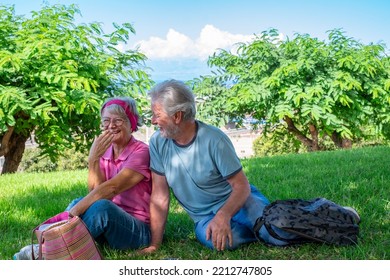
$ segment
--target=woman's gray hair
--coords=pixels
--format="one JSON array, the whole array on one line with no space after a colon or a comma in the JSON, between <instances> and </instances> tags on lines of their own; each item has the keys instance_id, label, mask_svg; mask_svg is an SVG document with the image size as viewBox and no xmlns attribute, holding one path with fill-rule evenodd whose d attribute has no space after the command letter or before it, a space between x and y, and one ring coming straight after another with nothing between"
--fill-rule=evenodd
<instances>
[{"instance_id":1,"label":"woman's gray hair","mask_svg":"<svg viewBox=\"0 0 390 280\"><path fill-rule=\"evenodd\" d=\"M194 95L189 87L183 82L176 80L168 80L158 84L148 93L151 98L151 102L154 103L156 102L162 105L163 108L168 115L171 116L180 111L184 113L183 120L191 120L195 119L196 111L195 99Z\"/></svg>"},{"instance_id":2,"label":"woman's gray hair","mask_svg":"<svg viewBox=\"0 0 390 280\"><path fill-rule=\"evenodd\" d=\"M108 106L105 109L105 106L109 101L114 100L119 100L123 101L127 103L132 114L136 117L137 121L137 127L142 126L142 121L140 117L138 112L136 103L134 99L130 97L112 97L114 98L110 98L105 101L101 108L103 108L109 112L113 114L116 114L125 120L126 120L126 122L130 123L130 121L124 110L121 106L116 104L112 104ZM101 118L102 116L103 110L101 110Z\"/></svg>"}]
</instances>

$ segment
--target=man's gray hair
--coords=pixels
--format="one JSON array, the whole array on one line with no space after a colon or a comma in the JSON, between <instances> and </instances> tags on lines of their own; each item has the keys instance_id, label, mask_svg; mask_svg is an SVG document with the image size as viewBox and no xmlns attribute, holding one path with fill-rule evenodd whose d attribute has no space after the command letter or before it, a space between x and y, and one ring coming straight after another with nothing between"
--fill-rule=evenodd
<instances>
[{"instance_id":1,"label":"man's gray hair","mask_svg":"<svg viewBox=\"0 0 390 280\"><path fill-rule=\"evenodd\" d=\"M195 119L196 111L195 97L190 88L183 82L176 80L167 80L156 85L149 93L152 103L157 103L161 104L166 113L171 116L180 111L183 112L183 120L191 120Z\"/></svg>"}]
</instances>

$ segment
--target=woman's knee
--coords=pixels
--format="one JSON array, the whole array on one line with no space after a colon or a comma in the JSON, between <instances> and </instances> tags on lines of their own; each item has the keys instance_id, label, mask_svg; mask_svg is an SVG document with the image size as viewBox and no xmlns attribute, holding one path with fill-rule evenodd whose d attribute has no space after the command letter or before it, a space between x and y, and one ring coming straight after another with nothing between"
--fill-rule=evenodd
<instances>
[{"instance_id":1,"label":"woman's knee","mask_svg":"<svg viewBox=\"0 0 390 280\"><path fill-rule=\"evenodd\" d=\"M77 198L71 201L66 208L65 211L68 211L74 206L81 200L84 198L82 197L78 197L80 198Z\"/></svg>"},{"instance_id":2,"label":"woman's knee","mask_svg":"<svg viewBox=\"0 0 390 280\"><path fill-rule=\"evenodd\" d=\"M102 215L103 213L108 214L111 212L113 208L118 207L110 200L104 199L100 199L91 204L90 206L84 214L91 215L91 214L96 215Z\"/></svg>"},{"instance_id":3,"label":"woman's knee","mask_svg":"<svg viewBox=\"0 0 390 280\"><path fill-rule=\"evenodd\" d=\"M95 202L80 216L87 226L93 236L96 237L100 235L108 225L108 223L113 215L110 213L114 212L111 210L115 205L109 200L103 199Z\"/></svg>"},{"instance_id":4,"label":"woman's knee","mask_svg":"<svg viewBox=\"0 0 390 280\"><path fill-rule=\"evenodd\" d=\"M111 200L105 199L102 199L98 200L91 204L91 207L102 209L104 209L111 208L114 204Z\"/></svg>"}]
</instances>

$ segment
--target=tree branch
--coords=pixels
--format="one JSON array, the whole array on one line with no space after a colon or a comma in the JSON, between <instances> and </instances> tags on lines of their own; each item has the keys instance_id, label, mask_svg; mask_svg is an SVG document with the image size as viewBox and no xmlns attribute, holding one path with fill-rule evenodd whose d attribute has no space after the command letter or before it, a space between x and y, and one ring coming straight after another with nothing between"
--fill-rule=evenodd
<instances>
[{"instance_id":1,"label":"tree branch","mask_svg":"<svg viewBox=\"0 0 390 280\"><path fill-rule=\"evenodd\" d=\"M294 123L290 117L286 116L285 115L284 120L287 124L287 127L288 131L294 134L300 142L304 144L309 150L313 150L313 141L305 136L301 131L297 129Z\"/></svg>"}]
</instances>

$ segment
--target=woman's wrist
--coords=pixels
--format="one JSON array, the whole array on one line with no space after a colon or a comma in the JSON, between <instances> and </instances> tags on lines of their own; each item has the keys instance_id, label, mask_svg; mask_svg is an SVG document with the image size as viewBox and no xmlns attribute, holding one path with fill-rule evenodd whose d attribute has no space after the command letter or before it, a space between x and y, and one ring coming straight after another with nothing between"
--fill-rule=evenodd
<instances>
[{"instance_id":1,"label":"woman's wrist","mask_svg":"<svg viewBox=\"0 0 390 280\"><path fill-rule=\"evenodd\" d=\"M99 162L100 158L98 157L93 156L89 156L88 159L88 164L91 166L95 166L93 165L99 164Z\"/></svg>"}]
</instances>

